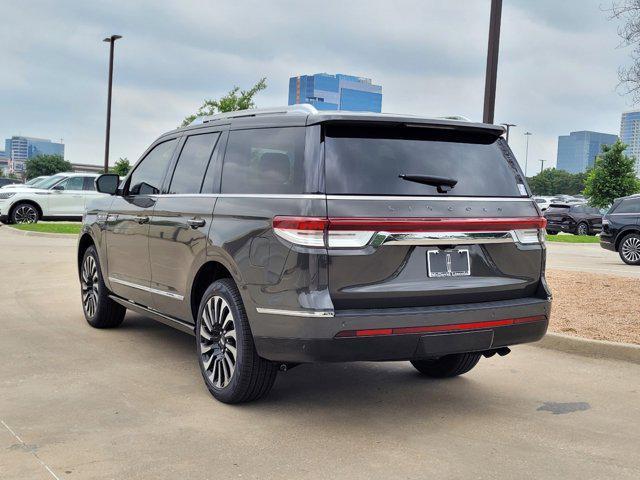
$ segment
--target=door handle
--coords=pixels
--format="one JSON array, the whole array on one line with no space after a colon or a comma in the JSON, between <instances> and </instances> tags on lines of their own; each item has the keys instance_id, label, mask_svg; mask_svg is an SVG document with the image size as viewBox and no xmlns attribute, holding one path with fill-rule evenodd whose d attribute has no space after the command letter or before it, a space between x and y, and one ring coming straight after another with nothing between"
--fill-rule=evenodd
<instances>
[{"instance_id":1,"label":"door handle","mask_svg":"<svg viewBox=\"0 0 640 480\"><path fill-rule=\"evenodd\" d=\"M145 224L149 222L149 217L147 216L134 216L134 220L138 223L141 224Z\"/></svg>"},{"instance_id":2,"label":"door handle","mask_svg":"<svg viewBox=\"0 0 640 480\"><path fill-rule=\"evenodd\" d=\"M202 227L206 224L206 220L199 218L192 218L187 221L187 222L192 229L194 229Z\"/></svg>"}]
</instances>

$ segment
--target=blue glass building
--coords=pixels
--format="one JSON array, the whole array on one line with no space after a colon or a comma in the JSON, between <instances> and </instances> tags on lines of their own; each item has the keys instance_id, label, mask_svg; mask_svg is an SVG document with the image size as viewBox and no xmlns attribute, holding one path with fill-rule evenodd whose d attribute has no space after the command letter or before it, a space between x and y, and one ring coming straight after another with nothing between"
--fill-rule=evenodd
<instances>
[{"instance_id":1,"label":"blue glass building","mask_svg":"<svg viewBox=\"0 0 640 480\"><path fill-rule=\"evenodd\" d=\"M591 131L578 131L558 137L557 162L557 168L572 173L580 173L585 171L593 166L597 155L601 152L601 148L602 144L611 145L619 138L615 135Z\"/></svg>"},{"instance_id":2,"label":"blue glass building","mask_svg":"<svg viewBox=\"0 0 640 480\"><path fill-rule=\"evenodd\" d=\"M309 103L319 110L339 110L360 111L381 112L382 98L382 86L372 84L371 79L341 74L334 74L319 73L312 75L305 75L290 78L288 104Z\"/></svg>"},{"instance_id":3,"label":"blue glass building","mask_svg":"<svg viewBox=\"0 0 640 480\"><path fill-rule=\"evenodd\" d=\"M57 155L64 157L64 144L53 142L47 139L19 136L15 136L5 140L5 153L11 160L14 172L24 172L24 164L27 160L40 154Z\"/></svg>"},{"instance_id":4,"label":"blue glass building","mask_svg":"<svg viewBox=\"0 0 640 480\"><path fill-rule=\"evenodd\" d=\"M628 146L625 152L628 156L634 157L636 161L636 175L640 174L640 168L639 164L640 154L640 110L632 110L622 113L621 117L620 136L622 142Z\"/></svg>"}]
</instances>

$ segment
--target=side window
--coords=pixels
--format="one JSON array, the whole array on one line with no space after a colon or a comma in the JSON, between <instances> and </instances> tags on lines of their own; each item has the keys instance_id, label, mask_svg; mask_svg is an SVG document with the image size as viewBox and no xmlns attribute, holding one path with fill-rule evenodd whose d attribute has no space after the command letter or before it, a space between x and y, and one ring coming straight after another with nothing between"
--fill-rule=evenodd
<instances>
[{"instance_id":1,"label":"side window","mask_svg":"<svg viewBox=\"0 0 640 480\"><path fill-rule=\"evenodd\" d=\"M83 190L88 191L95 191L95 177L84 177L84 181Z\"/></svg>"},{"instance_id":2,"label":"side window","mask_svg":"<svg viewBox=\"0 0 640 480\"><path fill-rule=\"evenodd\" d=\"M584 207L580 206L573 206L571 209L572 213L585 213L585 211Z\"/></svg>"},{"instance_id":3,"label":"side window","mask_svg":"<svg viewBox=\"0 0 640 480\"><path fill-rule=\"evenodd\" d=\"M640 199L634 198L632 199L627 199L622 202L614 211L614 213L640 213Z\"/></svg>"},{"instance_id":4,"label":"side window","mask_svg":"<svg viewBox=\"0 0 640 480\"><path fill-rule=\"evenodd\" d=\"M82 190L83 188L84 177L70 177L56 186L56 189L60 189L65 190Z\"/></svg>"},{"instance_id":5,"label":"side window","mask_svg":"<svg viewBox=\"0 0 640 480\"><path fill-rule=\"evenodd\" d=\"M210 133L206 134L194 135L188 137L181 152L175 168L169 189L169 194L179 194L200 193L203 179L211 158L213 150L220 135L219 133Z\"/></svg>"},{"instance_id":6,"label":"side window","mask_svg":"<svg viewBox=\"0 0 640 480\"><path fill-rule=\"evenodd\" d=\"M159 144L150 151L147 155L137 166L129 178L128 187L127 191L129 195L147 195L160 193L161 187L165 172L173 154L177 140L173 139Z\"/></svg>"},{"instance_id":7,"label":"side window","mask_svg":"<svg viewBox=\"0 0 640 480\"><path fill-rule=\"evenodd\" d=\"M305 127L290 127L286 128L276 128L230 131L222 174L222 193L283 194L293 194L306 193L305 136Z\"/></svg>"}]
</instances>

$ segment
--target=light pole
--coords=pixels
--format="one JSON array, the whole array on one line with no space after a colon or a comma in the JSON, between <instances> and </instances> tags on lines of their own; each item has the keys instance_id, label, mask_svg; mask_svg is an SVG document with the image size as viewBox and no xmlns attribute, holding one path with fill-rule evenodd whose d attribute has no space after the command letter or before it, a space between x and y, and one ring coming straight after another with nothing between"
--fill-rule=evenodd
<instances>
[{"instance_id":1,"label":"light pole","mask_svg":"<svg viewBox=\"0 0 640 480\"><path fill-rule=\"evenodd\" d=\"M485 80L484 108L483 113L483 123L494 123L495 100L496 94L497 72L499 48L500 31L502 0L491 0L490 21L488 43L487 60Z\"/></svg>"},{"instance_id":2,"label":"light pole","mask_svg":"<svg viewBox=\"0 0 640 480\"><path fill-rule=\"evenodd\" d=\"M102 40L110 44L109 68L108 81L107 115L106 124L105 149L104 166L104 172L108 174L109 166L109 151L110 135L111 113L112 88L113 74L113 65L115 41L123 37L119 35L112 35Z\"/></svg>"},{"instance_id":3,"label":"light pole","mask_svg":"<svg viewBox=\"0 0 640 480\"><path fill-rule=\"evenodd\" d=\"M532 133L527 131L523 134L526 136L526 140L525 159L525 168L524 172L526 178L527 175L528 158L529 138L532 134Z\"/></svg>"},{"instance_id":4,"label":"light pole","mask_svg":"<svg viewBox=\"0 0 640 480\"><path fill-rule=\"evenodd\" d=\"M500 124L506 127L506 142L509 143L509 138L510 128L512 127L516 127L517 125L515 124L505 123Z\"/></svg>"},{"instance_id":5,"label":"light pole","mask_svg":"<svg viewBox=\"0 0 640 480\"><path fill-rule=\"evenodd\" d=\"M542 159L539 159L539 161L541 164L540 172L541 174L543 170L543 166L546 161L547 160Z\"/></svg>"}]
</instances>

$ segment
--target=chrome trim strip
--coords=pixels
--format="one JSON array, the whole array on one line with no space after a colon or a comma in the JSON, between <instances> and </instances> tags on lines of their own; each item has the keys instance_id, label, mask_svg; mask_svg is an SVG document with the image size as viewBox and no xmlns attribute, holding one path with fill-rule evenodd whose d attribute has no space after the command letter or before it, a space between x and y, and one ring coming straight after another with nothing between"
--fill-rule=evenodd
<instances>
[{"instance_id":1,"label":"chrome trim strip","mask_svg":"<svg viewBox=\"0 0 640 480\"><path fill-rule=\"evenodd\" d=\"M176 318L168 316L148 307L138 304L131 300L127 300L117 296L117 295L112 294L108 297L110 298L127 308L131 309L141 314L150 316L153 319L171 327L195 336L194 325L188 323Z\"/></svg>"},{"instance_id":2,"label":"chrome trim strip","mask_svg":"<svg viewBox=\"0 0 640 480\"><path fill-rule=\"evenodd\" d=\"M174 299L182 301L184 298L184 296L177 294L156 289L149 287L144 286L129 282L113 277L109 277L109 281L115 283L119 284L140 290L164 296Z\"/></svg>"},{"instance_id":3,"label":"chrome trim strip","mask_svg":"<svg viewBox=\"0 0 640 480\"><path fill-rule=\"evenodd\" d=\"M463 202L467 201L478 202L533 202L533 199L529 197L477 197L433 196L381 196L359 195L326 195L327 200L347 200L351 201L355 200L370 201L368 200L383 201L458 201Z\"/></svg>"},{"instance_id":4,"label":"chrome trim strip","mask_svg":"<svg viewBox=\"0 0 640 480\"><path fill-rule=\"evenodd\" d=\"M256 311L263 314L267 314L302 317L334 317L334 311L303 311L287 310L256 307Z\"/></svg>"},{"instance_id":5,"label":"chrome trim strip","mask_svg":"<svg viewBox=\"0 0 640 480\"><path fill-rule=\"evenodd\" d=\"M382 245L445 245L449 243L457 245L485 244L508 243L512 243L516 242L515 234L511 231L501 231L497 232L410 232L406 233L398 232L376 232L369 244L375 247Z\"/></svg>"},{"instance_id":6,"label":"chrome trim strip","mask_svg":"<svg viewBox=\"0 0 640 480\"><path fill-rule=\"evenodd\" d=\"M163 194L149 195L149 197L156 198L254 198L277 199L314 199L325 200L326 196L323 194L215 194L209 193L207 194L196 193L192 194Z\"/></svg>"}]
</instances>

